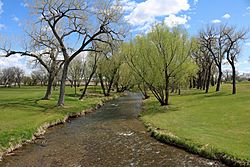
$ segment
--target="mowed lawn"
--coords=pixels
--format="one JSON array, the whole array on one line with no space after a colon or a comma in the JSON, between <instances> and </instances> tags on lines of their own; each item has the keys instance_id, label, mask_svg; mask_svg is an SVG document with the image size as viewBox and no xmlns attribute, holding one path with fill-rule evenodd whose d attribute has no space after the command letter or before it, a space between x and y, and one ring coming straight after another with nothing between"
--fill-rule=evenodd
<instances>
[{"instance_id":1,"label":"mowed lawn","mask_svg":"<svg viewBox=\"0 0 250 167\"><path fill-rule=\"evenodd\" d=\"M149 123L155 127L168 131L179 137L194 143L203 145L207 145L219 150L221 152L226 153L245 160L250 160L250 83L241 83L237 85L237 95L231 95L231 84L223 84L222 87L221 92L214 92L215 88L211 88L210 93L206 94L202 91L194 90L196 89L184 91L181 96L176 95L169 98L171 98L170 102L171 104L168 108L159 106L159 104L153 96L148 100L145 101L145 112L141 115L144 122Z\"/></svg>"},{"instance_id":2,"label":"mowed lawn","mask_svg":"<svg viewBox=\"0 0 250 167\"><path fill-rule=\"evenodd\" d=\"M12 144L16 144L26 140L31 139L32 135L36 132L37 128L46 122L48 123L53 122L57 120L62 119L68 114L76 113L89 108L96 106L97 103L100 103L103 97L100 93L100 88L92 87L88 92L99 92L95 95L90 95L82 101L79 101L77 97L74 96L74 88L67 87L66 92L65 103L65 107L61 108L56 107L58 91L53 92L53 96L51 100L40 100L43 96L45 92L45 87L32 87L10 88L5 88L1 87L0 90L0 153L7 148L9 148ZM80 88L78 88L78 92L80 93Z\"/></svg>"}]
</instances>

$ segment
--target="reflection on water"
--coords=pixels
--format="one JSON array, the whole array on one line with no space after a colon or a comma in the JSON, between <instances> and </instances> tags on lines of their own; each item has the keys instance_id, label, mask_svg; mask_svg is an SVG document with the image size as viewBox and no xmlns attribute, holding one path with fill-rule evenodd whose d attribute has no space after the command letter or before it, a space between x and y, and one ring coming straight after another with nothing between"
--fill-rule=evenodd
<instances>
[{"instance_id":1,"label":"reflection on water","mask_svg":"<svg viewBox=\"0 0 250 167\"><path fill-rule=\"evenodd\" d=\"M57 167L61 166L70 167L108 167L131 166L144 166L159 167L164 166L175 167L192 167L215 166L224 166L219 163L198 157L198 156L187 153L185 151L160 143L149 136L141 122L136 119L141 109L141 95L130 93L129 95L107 103L97 111L88 115L85 117L78 118L68 123L54 127L49 129L44 138L36 140L34 144L29 144L20 149L16 150L12 156L7 156L4 161L0 163L0 166L17 167L35 167L39 166L44 167Z\"/></svg>"}]
</instances>

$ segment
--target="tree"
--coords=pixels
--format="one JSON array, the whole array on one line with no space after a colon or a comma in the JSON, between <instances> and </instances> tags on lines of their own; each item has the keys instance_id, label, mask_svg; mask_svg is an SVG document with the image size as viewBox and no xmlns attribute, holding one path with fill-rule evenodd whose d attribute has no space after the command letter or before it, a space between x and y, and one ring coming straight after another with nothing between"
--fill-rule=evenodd
<instances>
[{"instance_id":1,"label":"tree","mask_svg":"<svg viewBox=\"0 0 250 167\"><path fill-rule=\"evenodd\" d=\"M57 106L63 106L64 102L65 82L67 78L68 70L70 64L73 59L78 56L81 52L90 51L96 51L92 46L93 41L106 42L110 39L119 39L124 32L123 31L124 29L122 24L116 24L122 20L122 8L118 2L109 0L102 1L101 4L98 0L94 1L70 0L64 1L66 0L35 0L31 6L35 14L35 18L39 18L39 25L43 27L48 27L54 40L58 43L63 56L64 62L60 87L60 92L58 101Z\"/></svg>"},{"instance_id":2,"label":"tree","mask_svg":"<svg viewBox=\"0 0 250 167\"><path fill-rule=\"evenodd\" d=\"M82 79L83 79L85 67L85 64L84 57L77 57L77 58L73 60L69 66L69 70L68 74L69 72L68 78L73 84L75 91L75 97L77 94L76 89L77 85L79 88Z\"/></svg>"},{"instance_id":3,"label":"tree","mask_svg":"<svg viewBox=\"0 0 250 167\"><path fill-rule=\"evenodd\" d=\"M196 87L197 85L197 89L201 89L205 90L205 93L208 93L210 85L212 72L212 66L214 62L213 59L213 57L207 48L202 45L202 40L198 38L197 40L198 44L197 42L198 47L194 50L193 54L192 54L195 61L198 67L197 82Z\"/></svg>"},{"instance_id":4,"label":"tree","mask_svg":"<svg viewBox=\"0 0 250 167\"><path fill-rule=\"evenodd\" d=\"M15 81L14 75L15 75L13 68L14 67L10 67L8 68L4 68L2 71L2 80L5 87L11 87L12 85Z\"/></svg>"},{"instance_id":5,"label":"tree","mask_svg":"<svg viewBox=\"0 0 250 167\"><path fill-rule=\"evenodd\" d=\"M135 72L147 85L151 91L160 103L162 105L169 105L169 90L171 86L171 82L175 82L179 84L182 79L178 79L187 68L190 73L189 69L194 69L195 65L191 57L191 54L194 48L194 40L189 38L186 32L178 28L171 29L167 28L164 24L157 24L152 28L151 32L144 36L138 37L130 44L130 48L127 53L128 57L128 62L130 66ZM184 78L189 75L183 75Z\"/></svg>"},{"instance_id":6,"label":"tree","mask_svg":"<svg viewBox=\"0 0 250 167\"><path fill-rule=\"evenodd\" d=\"M103 92L104 96L109 96L113 85L115 81L118 74L119 69L122 63L122 59L119 48L120 47L118 43L114 44L115 47L111 47L108 45L104 45L103 48L103 52L99 53L102 54L102 55L98 63L97 68L97 74L99 78Z\"/></svg>"},{"instance_id":7,"label":"tree","mask_svg":"<svg viewBox=\"0 0 250 167\"><path fill-rule=\"evenodd\" d=\"M24 70L20 69L22 68L17 67L13 67L14 75L15 76L13 76L15 80L15 85L17 82L19 89L21 87L21 83L23 79L24 75Z\"/></svg>"},{"instance_id":8,"label":"tree","mask_svg":"<svg viewBox=\"0 0 250 167\"><path fill-rule=\"evenodd\" d=\"M239 55L240 51L240 43L244 40L245 40L247 34L247 30L243 30L237 31L238 30L234 27L225 27L227 28L223 29L223 33L225 36L226 50L225 48L226 54L226 56L227 60L231 66L232 70L232 75L233 85L232 94L236 94L236 74L235 63L237 60L237 56Z\"/></svg>"},{"instance_id":9,"label":"tree","mask_svg":"<svg viewBox=\"0 0 250 167\"><path fill-rule=\"evenodd\" d=\"M86 93L88 87L91 81L94 76L94 73L95 75L97 69L97 65L99 61L101 55L99 53L95 52L89 52L89 53L86 58L85 68L84 73L84 88L80 97L79 100L82 100L84 97Z\"/></svg>"},{"instance_id":10,"label":"tree","mask_svg":"<svg viewBox=\"0 0 250 167\"><path fill-rule=\"evenodd\" d=\"M4 45L1 49L3 51L3 55L6 57L12 56L17 54L21 56L28 56L34 58L35 66L43 66L43 68L47 71L48 77L48 82L46 92L43 98L41 99L47 100L51 98L52 92L52 88L53 82L55 78L60 70L64 62L64 61L60 59L59 55L60 51L58 47L58 44L55 43L49 34L50 34L47 29L46 31L43 27L37 27L32 29L30 33L26 33L30 38L28 43L26 43L24 49L21 51L16 51L12 49L11 50L11 46Z\"/></svg>"},{"instance_id":11,"label":"tree","mask_svg":"<svg viewBox=\"0 0 250 167\"><path fill-rule=\"evenodd\" d=\"M213 58L213 60L216 65L218 69L218 75L217 82L216 91L220 91L220 88L222 76L223 75L222 70L222 62L224 58L226 51L225 34L222 32L226 29L226 25L222 25L218 27L212 26L208 26L207 25L206 30L201 31L199 37L201 46L206 48L210 53Z\"/></svg>"},{"instance_id":12,"label":"tree","mask_svg":"<svg viewBox=\"0 0 250 167\"><path fill-rule=\"evenodd\" d=\"M40 86L44 86L45 85L47 80L48 80L47 76L48 76L45 70L41 68L42 69L39 69L32 71L31 75L32 81L33 82L32 85L38 85L36 84L40 83Z\"/></svg>"}]
</instances>

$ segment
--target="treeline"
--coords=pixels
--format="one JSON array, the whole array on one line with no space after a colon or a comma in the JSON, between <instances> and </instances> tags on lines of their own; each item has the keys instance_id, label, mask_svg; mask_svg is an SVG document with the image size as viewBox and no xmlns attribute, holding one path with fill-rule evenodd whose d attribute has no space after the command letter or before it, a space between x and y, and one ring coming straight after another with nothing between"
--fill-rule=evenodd
<instances>
[{"instance_id":1,"label":"treeline","mask_svg":"<svg viewBox=\"0 0 250 167\"><path fill-rule=\"evenodd\" d=\"M126 55L127 62L137 78L140 78L139 88L147 99L148 97L146 89L149 89L159 102L162 105L169 105L169 94L176 92L180 94L182 88L195 88L205 90L205 93L208 93L210 86L216 86L216 91L220 91L221 84L223 80L223 64L228 63L231 67L232 71L230 77L232 80L232 94L236 94L236 70L235 65L248 31L245 29L238 30L236 27L225 25L214 26L216 25L207 26L204 30L201 30L198 36L190 37L184 29L178 28L169 29L165 24L156 24L148 34L137 36L130 42L124 44L122 52ZM229 76L228 72L224 80L229 80Z\"/></svg>"},{"instance_id":2,"label":"treeline","mask_svg":"<svg viewBox=\"0 0 250 167\"><path fill-rule=\"evenodd\" d=\"M43 75L38 72L33 72L31 78L40 78L35 81L43 84L46 82L47 88L43 99L50 99L54 83L60 83L59 95L57 105L62 107L64 103L65 87L68 80L75 89L82 81L85 85L80 100L86 94L87 87L94 77L100 83L104 95L109 96L112 88L119 92L137 86L144 95L145 98L149 98L147 92L149 89L157 99L161 105L169 105L169 94L175 92L181 93L181 89L189 87L195 87L199 89L204 89L207 93L211 85L216 85L216 91L220 91L220 85L222 81L222 68L224 61L228 62L232 69L232 93L236 94L236 73L235 64L241 49L242 41L246 39L247 30L239 30L235 27L226 25L218 26L208 26L200 32L198 36L190 37L186 30L179 28L169 28L163 24L154 25L148 33L137 36L129 42L122 42L128 33L128 26L124 19L124 14L121 3L115 0L104 0L100 4L98 0L91 1L71 0L66 1L62 0L32 0L29 5L33 26L27 26L27 42L23 42L24 48L21 50L12 49L10 41L4 41L1 47L1 55L7 57L14 55L28 56L33 58L44 70ZM8 79L4 82L6 86L14 82L18 84L18 77L14 77L15 81ZM47 76L45 82L43 76Z\"/></svg>"}]
</instances>

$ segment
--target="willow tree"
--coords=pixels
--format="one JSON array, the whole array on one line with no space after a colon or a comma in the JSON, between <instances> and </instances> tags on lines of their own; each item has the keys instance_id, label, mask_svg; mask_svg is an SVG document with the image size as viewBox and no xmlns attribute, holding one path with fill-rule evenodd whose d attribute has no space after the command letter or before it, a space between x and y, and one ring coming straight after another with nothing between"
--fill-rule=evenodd
<instances>
[{"instance_id":1,"label":"willow tree","mask_svg":"<svg viewBox=\"0 0 250 167\"><path fill-rule=\"evenodd\" d=\"M108 43L109 40L120 39L124 33L124 25L120 23L122 23L123 14L122 12L122 8L118 1L112 0L104 0L102 1L96 0L33 0L30 6L34 15L35 23L42 27L48 28L48 30L51 34L53 38L59 46L63 59L64 63L62 71L62 75L60 87L60 92L58 101L57 106L63 106L64 104L65 82L67 78L68 70L70 64L81 52L90 51L97 51L93 46L93 42L99 41L100 42Z\"/></svg>"},{"instance_id":2,"label":"willow tree","mask_svg":"<svg viewBox=\"0 0 250 167\"><path fill-rule=\"evenodd\" d=\"M170 82L175 82L179 84L184 80L188 80L188 74L182 75L184 73L194 73L191 71L195 70L195 65L191 57L191 54L194 47L194 43L193 39L190 39L186 31L178 28L170 29L163 24L159 24L154 26L151 31L147 34L143 36L137 37L132 41L128 50L127 51L127 59L130 66L135 72L147 85L153 94L157 99L161 105L169 105L169 91L171 86Z\"/></svg>"},{"instance_id":3,"label":"willow tree","mask_svg":"<svg viewBox=\"0 0 250 167\"><path fill-rule=\"evenodd\" d=\"M112 44L116 47L111 47L108 45L104 45L103 48L103 52L100 52L101 56L97 65L97 74L99 78L104 96L109 96L112 88L113 87L116 80L117 76L119 72L119 69L122 63L122 59L121 55L123 55L119 53L119 45L117 42L116 44Z\"/></svg>"}]
</instances>

